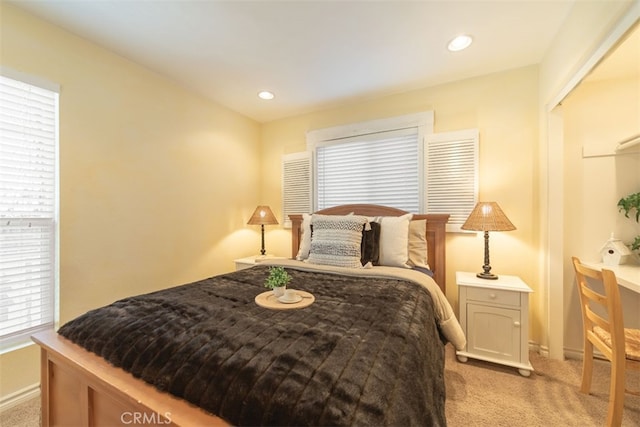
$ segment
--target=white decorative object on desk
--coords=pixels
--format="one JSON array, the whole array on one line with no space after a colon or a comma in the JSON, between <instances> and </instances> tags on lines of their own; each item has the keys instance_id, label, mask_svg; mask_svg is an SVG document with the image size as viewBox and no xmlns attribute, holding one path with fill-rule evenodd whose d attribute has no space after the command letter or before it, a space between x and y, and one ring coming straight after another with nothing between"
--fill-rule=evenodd
<instances>
[{"instance_id":1,"label":"white decorative object on desk","mask_svg":"<svg viewBox=\"0 0 640 427\"><path fill-rule=\"evenodd\" d=\"M606 265L612 266L617 265L626 264L632 254L631 250L619 239L614 238L613 233L612 233L610 238L603 246L600 250L600 253L602 257L602 262Z\"/></svg>"}]
</instances>

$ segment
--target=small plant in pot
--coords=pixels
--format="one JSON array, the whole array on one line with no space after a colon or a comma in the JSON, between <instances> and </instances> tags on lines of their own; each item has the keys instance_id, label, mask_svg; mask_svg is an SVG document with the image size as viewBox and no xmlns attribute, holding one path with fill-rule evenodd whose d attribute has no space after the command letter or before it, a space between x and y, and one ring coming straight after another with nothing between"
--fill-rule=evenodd
<instances>
[{"instance_id":1,"label":"small plant in pot","mask_svg":"<svg viewBox=\"0 0 640 427\"><path fill-rule=\"evenodd\" d=\"M283 296L287 285L291 280L291 277L288 273L283 267L279 266L273 266L269 268L269 276L266 278L264 286L273 290L274 295L277 297Z\"/></svg>"},{"instance_id":2,"label":"small plant in pot","mask_svg":"<svg viewBox=\"0 0 640 427\"><path fill-rule=\"evenodd\" d=\"M640 223L640 192L638 193L631 194L619 200L617 205L619 209L619 212L624 212L625 217L630 218L630 214L634 215L636 222ZM640 250L640 235L636 236L630 247L634 251Z\"/></svg>"}]
</instances>

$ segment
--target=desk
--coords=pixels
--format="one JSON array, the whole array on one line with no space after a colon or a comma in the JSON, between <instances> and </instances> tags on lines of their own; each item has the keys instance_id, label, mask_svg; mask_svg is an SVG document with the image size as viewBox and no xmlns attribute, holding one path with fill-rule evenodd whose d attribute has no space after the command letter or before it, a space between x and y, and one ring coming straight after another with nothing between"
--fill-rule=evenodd
<instances>
[{"instance_id":1,"label":"desk","mask_svg":"<svg viewBox=\"0 0 640 427\"><path fill-rule=\"evenodd\" d=\"M632 264L625 264L612 266L601 263L585 262L583 264L591 268L600 270L603 269L607 269L614 272L618 281L619 285L639 294L640 294L640 265Z\"/></svg>"}]
</instances>

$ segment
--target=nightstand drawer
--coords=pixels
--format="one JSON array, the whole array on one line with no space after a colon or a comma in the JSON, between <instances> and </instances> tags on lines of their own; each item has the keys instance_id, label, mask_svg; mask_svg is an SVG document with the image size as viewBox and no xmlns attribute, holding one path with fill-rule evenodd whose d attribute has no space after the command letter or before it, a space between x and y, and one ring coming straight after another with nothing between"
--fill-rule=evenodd
<instances>
[{"instance_id":1,"label":"nightstand drawer","mask_svg":"<svg viewBox=\"0 0 640 427\"><path fill-rule=\"evenodd\" d=\"M471 300L480 302L484 302L509 306L518 307L520 306L520 293L510 291L495 289L488 289L472 287L467 288L467 300Z\"/></svg>"}]
</instances>

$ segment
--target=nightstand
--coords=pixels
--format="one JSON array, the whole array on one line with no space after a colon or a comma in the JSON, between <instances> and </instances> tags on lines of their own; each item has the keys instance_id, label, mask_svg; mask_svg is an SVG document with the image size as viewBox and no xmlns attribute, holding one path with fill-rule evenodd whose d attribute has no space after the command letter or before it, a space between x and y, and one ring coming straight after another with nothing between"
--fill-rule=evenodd
<instances>
[{"instance_id":1,"label":"nightstand","mask_svg":"<svg viewBox=\"0 0 640 427\"><path fill-rule=\"evenodd\" d=\"M253 256L247 257L234 260L236 271L244 269L249 268L260 262L261 260L270 259L287 259L284 257L280 257L269 255L261 256L263 255L255 255Z\"/></svg>"},{"instance_id":2,"label":"nightstand","mask_svg":"<svg viewBox=\"0 0 640 427\"><path fill-rule=\"evenodd\" d=\"M456 352L459 362L466 362L468 357L515 367L522 376L528 377L533 369L529 361L528 336L528 317L529 313L528 298L532 289L517 276L500 275L495 281L476 277L475 273L457 272L456 277L459 293L459 311L460 322L467 339L467 344L464 350Z\"/></svg>"}]
</instances>

